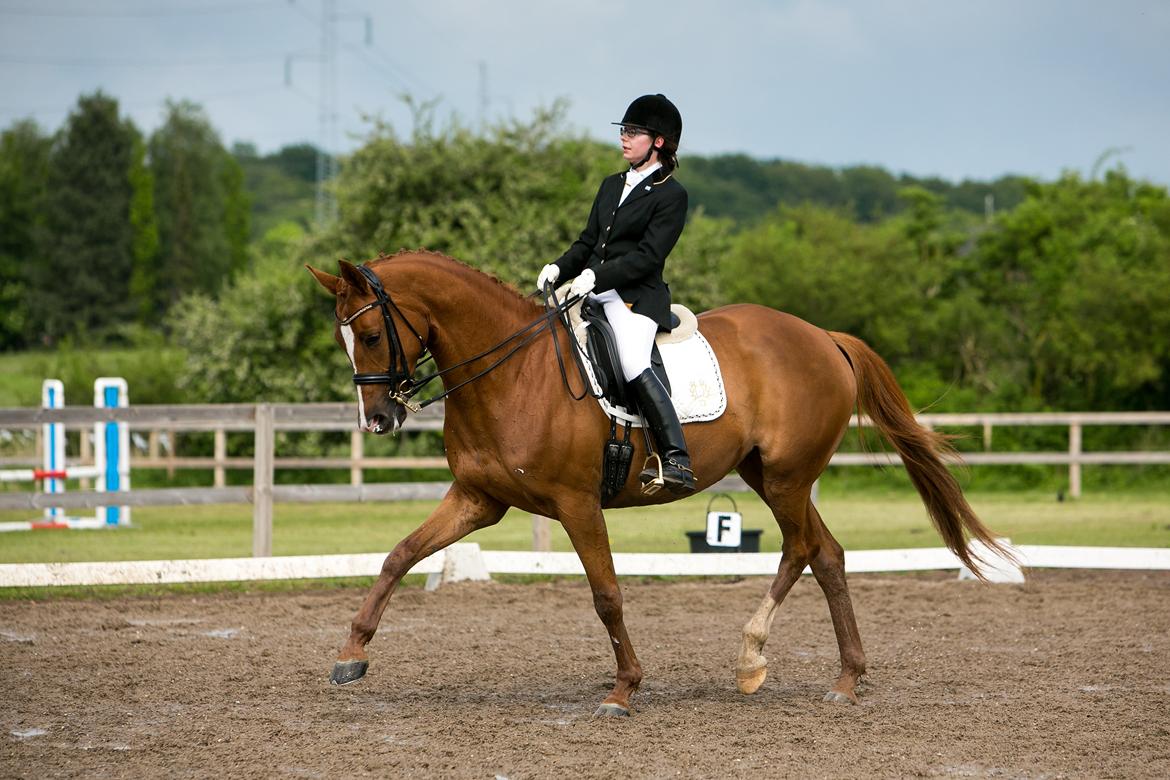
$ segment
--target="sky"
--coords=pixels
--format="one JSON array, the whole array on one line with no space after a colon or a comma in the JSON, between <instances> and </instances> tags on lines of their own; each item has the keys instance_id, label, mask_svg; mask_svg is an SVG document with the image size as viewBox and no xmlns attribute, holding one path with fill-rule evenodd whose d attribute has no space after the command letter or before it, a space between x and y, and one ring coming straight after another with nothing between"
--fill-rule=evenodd
<instances>
[{"instance_id":1,"label":"sky","mask_svg":"<svg viewBox=\"0 0 1170 780\"><path fill-rule=\"evenodd\" d=\"M919 176L988 179L1011 173L1051 179L1070 169L1088 176L1101 156L1139 177L1170 185L1170 0L735 0L626 3L613 0L395 0L0 0L0 128L30 116L48 130L59 128L80 95L100 89L118 99L123 112L148 133L160 124L167 97L202 104L225 143L250 142L266 153L296 142L322 143L338 153L354 149L371 130L370 116L381 117L405 137L413 119L403 95L436 102L436 114L474 126L484 118L529 120L535 110L565 98L569 129L617 144L615 123L634 96L661 91L677 104L685 120L680 156L733 152L835 166L871 164ZM329 28L335 33L334 88L323 90L322 38ZM322 133L321 95L332 96L336 134Z\"/></svg>"}]
</instances>

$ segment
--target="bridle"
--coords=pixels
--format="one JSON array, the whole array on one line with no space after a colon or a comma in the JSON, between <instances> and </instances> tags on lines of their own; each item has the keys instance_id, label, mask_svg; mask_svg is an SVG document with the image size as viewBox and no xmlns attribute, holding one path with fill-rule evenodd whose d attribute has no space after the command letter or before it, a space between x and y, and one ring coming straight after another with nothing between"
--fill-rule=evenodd
<instances>
[{"instance_id":1,"label":"bridle","mask_svg":"<svg viewBox=\"0 0 1170 780\"><path fill-rule=\"evenodd\" d=\"M421 350L415 369L433 359L426 342L394 302L373 270L365 264L356 268L364 276L376 298L343 319L335 315L339 326L348 326L363 314L375 308L380 308L390 348L390 363L387 371L358 373L355 368L353 385L388 385L390 399L414 413L446 397L455 391L489 373L533 341L547 329L552 331L557 321L562 322L573 349L573 355L586 390L592 396L585 368L569 326L565 312L585 296L573 296L559 302L550 284L545 296L552 304L543 315L490 348L472 357L419 379L414 378L391 314L397 314L420 344ZM426 385L445 374L496 352L521 336L525 336L505 354L482 371L437 395L420 403L411 399ZM574 394L569 385L558 340L554 337L554 345L563 381L575 401L585 397Z\"/></svg>"},{"instance_id":2,"label":"bridle","mask_svg":"<svg viewBox=\"0 0 1170 780\"><path fill-rule=\"evenodd\" d=\"M421 351L417 362L423 362L428 351L425 339L417 332L385 290L378 276L366 265L356 268L366 279L376 299L343 319L338 318L339 326L348 326L360 316L376 307L380 309L390 347L390 364L387 371L360 373L355 370L353 380L354 386L371 385L387 385L392 388L390 398L415 412L422 408L410 400L420 386L413 378L407 359L392 318L391 309L397 314L420 343Z\"/></svg>"}]
</instances>

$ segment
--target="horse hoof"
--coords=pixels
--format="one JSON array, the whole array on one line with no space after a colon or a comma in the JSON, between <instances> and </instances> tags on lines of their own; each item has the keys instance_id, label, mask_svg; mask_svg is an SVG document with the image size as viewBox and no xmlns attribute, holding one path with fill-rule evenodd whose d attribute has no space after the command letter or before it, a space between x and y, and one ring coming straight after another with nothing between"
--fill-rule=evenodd
<instances>
[{"instance_id":1,"label":"horse hoof","mask_svg":"<svg viewBox=\"0 0 1170 780\"><path fill-rule=\"evenodd\" d=\"M748 695L753 694L761 687L767 676L767 666L762 666L757 669L746 672L741 672L737 673L736 678L738 690L743 694Z\"/></svg>"},{"instance_id":2,"label":"horse hoof","mask_svg":"<svg viewBox=\"0 0 1170 780\"><path fill-rule=\"evenodd\" d=\"M854 705L858 704L856 698L851 697L843 693L835 691L830 691L824 696L823 701L838 704L845 704Z\"/></svg>"},{"instance_id":3,"label":"horse hoof","mask_svg":"<svg viewBox=\"0 0 1170 780\"><path fill-rule=\"evenodd\" d=\"M617 704L608 703L604 703L594 712L594 718L605 717L629 717L630 713L628 709Z\"/></svg>"},{"instance_id":4,"label":"horse hoof","mask_svg":"<svg viewBox=\"0 0 1170 780\"><path fill-rule=\"evenodd\" d=\"M368 660L352 660L350 661L340 661L336 662L331 674L330 679L331 684L336 685L345 685L353 683L365 676L368 668Z\"/></svg>"}]
</instances>

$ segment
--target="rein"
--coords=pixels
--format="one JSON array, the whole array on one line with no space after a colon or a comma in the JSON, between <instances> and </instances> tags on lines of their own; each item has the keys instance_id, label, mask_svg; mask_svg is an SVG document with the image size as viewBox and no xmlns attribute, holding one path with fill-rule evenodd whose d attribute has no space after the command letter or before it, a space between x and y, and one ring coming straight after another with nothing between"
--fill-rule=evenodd
<instances>
[{"instance_id":1,"label":"rein","mask_svg":"<svg viewBox=\"0 0 1170 780\"><path fill-rule=\"evenodd\" d=\"M380 309L390 345L390 365L384 372L353 373L353 382L356 386L384 384L391 387L390 398L414 413L442 399L491 372L547 330L554 330L556 321L560 321L573 342L566 312L584 296L573 296L560 303L550 285L546 293L546 303L550 298L554 306L535 320L483 352L416 380L408 368L406 356L393 321L392 312L396 313L419 342L422 348L416 368L433 358L424 338L420 336L392 299L375 273L366 264L357 268L367 280L375 296L375 301L365 305L344 319L338 318L338 325L348 325L361 315L376 307ZM411 400L421 389L435 379L496 352L523 336L522 340L482 371L437 395L420 402ZM574 400L580 400L591 392L579 350L573 349L575 361L587 391L578 396L571 391L559 344L554 332L554 344L561 375L566 388Z\"/></svg>"}]
</instances>

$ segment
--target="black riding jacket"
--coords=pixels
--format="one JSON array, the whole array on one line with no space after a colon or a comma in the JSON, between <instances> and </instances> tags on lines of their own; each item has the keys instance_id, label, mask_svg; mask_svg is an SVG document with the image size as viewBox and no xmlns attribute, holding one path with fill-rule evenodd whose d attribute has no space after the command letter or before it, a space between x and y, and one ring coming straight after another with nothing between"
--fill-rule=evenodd
<instances>
[{"instance_id":1,"label":"black riding jacket","mask_svg":"<svg viewBox=\"0 0 1170 780\"><path fill-rule=\"evenodd\" d=\"M597 294L613 288L634 312L648 317L666 331L670 328L670 290L662 278L665 260L677 241L684 227L688 203L687 191L666 168L659 168L634 188L623 203L619 204L626 174L618 173L603 180L592 207L586 227L564 255L554 262L560 269L560 279L571 279L587 268L595 273Z\"/></svg>"}]
</instances>

